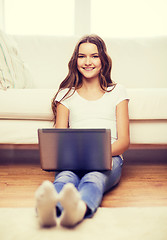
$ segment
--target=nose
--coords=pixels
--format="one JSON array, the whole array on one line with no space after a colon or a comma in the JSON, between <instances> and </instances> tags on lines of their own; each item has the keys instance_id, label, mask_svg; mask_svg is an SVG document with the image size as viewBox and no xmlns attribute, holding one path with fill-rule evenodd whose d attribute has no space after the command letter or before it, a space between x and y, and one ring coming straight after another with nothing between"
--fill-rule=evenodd
<instances>
[{"instance_id":1,"label":"nose","mask_svg":"<svg viewBox=\"0 0 167 240\"><path fill-rule=\"evenodd\" d=\"M85 63L85 65L91 65L91 61L90 57L87 57Z\"/></svg>"}]
</instances>

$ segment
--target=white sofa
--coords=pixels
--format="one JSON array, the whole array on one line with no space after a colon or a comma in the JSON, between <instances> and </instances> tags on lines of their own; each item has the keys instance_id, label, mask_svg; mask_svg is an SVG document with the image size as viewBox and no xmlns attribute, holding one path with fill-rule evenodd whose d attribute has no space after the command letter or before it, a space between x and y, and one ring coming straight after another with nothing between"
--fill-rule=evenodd
<instances>
[{"instance_id":1,"label":"white sofa","mask_svg":"<svg viewBox=\"0 0 167 240\"><path fill-rule=\"evenodd\" d=\"M49 128L53 127L51 106L51 102L57 90L60 83L66 75L68 68L67 66L75 45L79 37L38 36L10 36L15 42L21 58L27 65L33 78L33 85L28 88L21 89L19 86L14 88L9 88L5 90L0 89L0 144L38 144L37 131L38 128ZM113 62L112 77L113 80L122 84L126 87L130 98L129 107L131 144L140 144L145 145L150 144L163 145L167 146L167 49L167 37L157 37L159 38L133 39L104 39Z\"/></svg>"}]
</instances>

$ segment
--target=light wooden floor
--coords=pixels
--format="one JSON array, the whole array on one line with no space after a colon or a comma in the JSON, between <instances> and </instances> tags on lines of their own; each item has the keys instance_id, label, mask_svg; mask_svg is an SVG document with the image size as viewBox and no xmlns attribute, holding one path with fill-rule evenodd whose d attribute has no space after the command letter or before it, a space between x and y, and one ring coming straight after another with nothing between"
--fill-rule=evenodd
<instances>
[{"instance_id":1,"label":"light wooden floor","mask_svg":"<svg viewBox=\"0 0 167 240\"><path fill-rule=\"evenodd\" d=\"M138 162L125 162L122 176L121 181L119 185L105 195L102 204L103 207L131 207L135 206L139 207L148 206L167 206L167 162L163 162L159 163L155 162L142 162L142 164ZM34 193L37 188L41 183L42 181L47 180L54 181L54 172L46 172L41 170L38 163L30 163L24 164L18 163L16 164L12 163L8 164L0 162L0 207L34 207Z\"/></svg>"}]
</instances>

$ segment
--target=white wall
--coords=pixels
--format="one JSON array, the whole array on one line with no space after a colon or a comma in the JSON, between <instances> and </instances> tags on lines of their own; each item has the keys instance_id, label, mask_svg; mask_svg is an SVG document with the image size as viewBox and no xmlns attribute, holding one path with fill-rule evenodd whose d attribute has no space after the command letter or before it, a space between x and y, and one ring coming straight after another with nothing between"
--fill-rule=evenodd
<instances>
[{"instance_id":1,"label":"white wall","mask_svg":"<svg viewBox=\"0 0 167 240\"><path fill-rule=\"evenodd\" d=\"M0 0L0 29L4 30L4 0Z\"/></svg>"},{"instance_id":2,"label":"white wall","mask_svg":"<svg viewBox=\"0 0 167 240\"><path fill-rule=\"evenodd\" d=\"M59 35L68 36L75 35L80 36L91 33L95 33L99 35L103 38L105 37L112 38L125 38L163 36L167 36L167 16L166 12L167 6L167 0L116 0L66 0L62 1L56 0L48 0L42 1L38 0L0 0L0 28L8 33L22 35L26 34ZM47 2L48 6L48 11L47 9L40 7ZM13 9L14 7L19 10L17 14ZM49 1L51 6L55 5L56 6L49 9ZM40 19L44 19L43 24ZM21 30L19 27L21 21ZM43 10L44 14L42 14ZM54 16L52 20L52 16Z\"/></svg>"},{"instance_id":3,"label":"white wall","mask_svg":"<svg viewBox=\"0 0 167 240\"><path fill-rule=\"evenodd\" d=\"M36 16L35 8L36 9L37 7L37 2L32 12L31 4L26 5L25 6L24 1L19 0L21 1L19 12L19 15L20 16L14 19L15 13L13 10L14 7L17 6L19 1L17 1L17 5L13 0L8 0L5 4L5 0L0 0L0 28L10 34L22 35L27 34L39 34L43 35L42 31L44 30L44 32L46 28L45 24L41 26L42 30L40 30L39 28L40 24L38 20L34 26L33 30L28 28L31 28L31 21L29 21L34 19L34 11ZM74 0L74 11L70 10L69 15L70 13L69 19L68 16L64 17L65 14L66 16L66 12L61 13L62 9L62 5L60 5L60 12L62 16L60 20L61 24L60 29L62 30L57 29L60 25L57 20L55 24L54 22L56 18L53 18L53 27L51 23L51 26L47 26L47 29L46 33L43 33L47 35L49 31L49 35L54 35L56 30L58 35L70 35L70 33L73 35L81 36L82 35L89 34L91 25L90 23L91 19L91 0ZM32 19L28 17L28 21L25 19L22 20L23 24L20 24L20 19L24 13L26 7L27 5L26 14L31 15L32 13ZM73 21L72 25L74 30L72 32L71 29L71 24L70 26L70 30L68 29L64 30L65 32L62 31L65 29L64 23L65 24L67 25L67 21ZM9 17L15 20L11 22L14 24L14 27L11 25L8 26ZM38 11L37 15L43 13L43 7L40 13ZM57 9L53 9L53 11L50 15L55 11L55 14ZM48 30L48 28L53 28L53 32L52 34L52 30ZM23 13L20 12L21 7L22 9L23 7ZM34 33L35 29L38 29L37 33ZM6 17L6 25L5 22L5 14L7 14ZM11 11L6 12L4 11L8 9ZM46 14L45 18L46 17L47 17L48 12L47 11ZM25 26L27 27L26 31L24 30ZM56 6L57 2L56 0L55 5ZM68 6L63 7L67 7L67 11L68 10ZM48 22L46 21L46 24L50 23ZM15 26L19 26L17 27L15 29ZM38 24L38 27L35 26ZM53 3L52 1L52 5L54 5ZM40 15L39 20L41 16L42 15ZM56 24L58 23L58 27ZM25 25L24 27L23 29L23 25ZM49 11L50 7L48 10Z\"/></svg>"},{"instance_id":4,"label":"white wall","mask_svg":"<svg viewBox=\"0 0 167 240\"><path fill-rule=\"evenodd\" d=\"M90 29L91 13L91 0L75 0L75 18L74 22L75 26L75 35L81 36L82 35L88 34L90 33Z\"/></svg>"}]
</instances>

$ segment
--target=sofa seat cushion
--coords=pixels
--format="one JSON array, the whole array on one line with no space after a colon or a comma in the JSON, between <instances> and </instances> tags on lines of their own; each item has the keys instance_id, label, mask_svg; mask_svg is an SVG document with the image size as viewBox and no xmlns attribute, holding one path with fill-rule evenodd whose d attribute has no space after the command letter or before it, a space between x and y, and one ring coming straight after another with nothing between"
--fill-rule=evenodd
<instances>
[{"instance_id":1,"label":"sofa seat cushion","mask_svg":"<svg viewBox=\"0 0 167 240\"><path fill-rule=\"evenodd\" d=\"M8 89L10 90L0 92L0 118L3 119L31 119L38 120L52 120L53 116L51 108L51 102L57 90L53 89Z\"/></svg>"},{"instance_id":2,"label":"sofa seat cushion","mask_svg":"<svg viewBox=\"0 0 167 240\"><path fill-rule=\"evenodd\" d=\"M128 88L127 91L130 98L129 107L129 116L131 120L146 120L150 119L155 120L163 120L167 119L167 109L166 105L167 101L167 88L152 88L148 89L140 88L132 88L134 89Z\"/></svg>"},{"instance_id":3,"label":"sofa seat cushion","mask_svg":"<svg viewBox=\"0 0 167 240\"><path fill-rule=\"evenodd\" d=\"M53 115L51 107L51 103L54 96L57 90L53 89L10 89L6 91L0 91L0 119L12 119L47 120L53 120ZM160 89L127 89L128 94L130 98L129 107L129 111L130 119L133 120L163 119L167 119L167 110L166 106L167 98L167 89L163 89L159 88Z\"/></svg>"}]
</instances>

